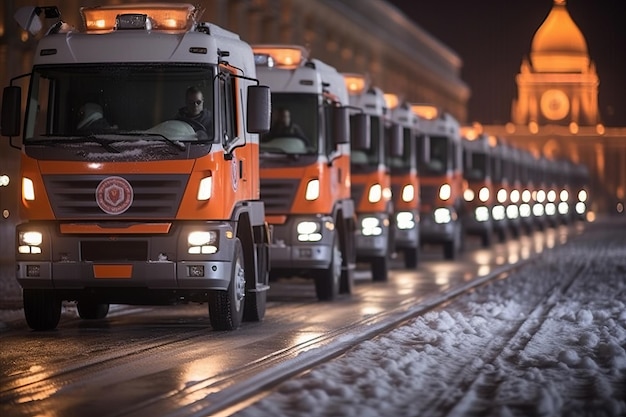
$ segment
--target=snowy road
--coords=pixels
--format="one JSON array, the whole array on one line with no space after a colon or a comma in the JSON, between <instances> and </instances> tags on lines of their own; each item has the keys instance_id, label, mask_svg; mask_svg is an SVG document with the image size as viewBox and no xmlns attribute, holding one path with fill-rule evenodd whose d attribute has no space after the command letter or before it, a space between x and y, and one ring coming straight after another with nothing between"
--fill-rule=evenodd
<instances>
[{"instance_id":1,"label":"snowy road","mask_svg":"<svg viewBox=\"0 0 626 417\"><path fill-rule=\"evenodd\" d=\"M364 342L341 357L280 385L265 398L236 413L238 417L281 416L618 416L626 416L626 225L623 221L595 225L581 237L548 251L517 273L493 283L370 341Z\"/></svg>"}]
</instances>

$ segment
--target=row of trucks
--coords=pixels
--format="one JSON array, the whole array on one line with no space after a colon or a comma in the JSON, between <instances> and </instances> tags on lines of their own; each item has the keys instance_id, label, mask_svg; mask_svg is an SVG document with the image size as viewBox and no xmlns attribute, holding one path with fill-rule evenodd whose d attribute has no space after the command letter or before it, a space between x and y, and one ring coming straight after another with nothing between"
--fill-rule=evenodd
<instances>
[{"instance_id":1,"label":"row of trucks","mask_svg":"<svg viewBox=\"0 0 626 417\"><path fill-rule=\"evenodd\" d=\"M467 182L463 175L464 161L474 161L456 119L433 106L406 103L370 84L364 75L341 73L298 46L247 44L235 34L213 24L199 21L198 10L189 3L82 7L83 31L63 23L56 7L24 7L15 16L25 29L36 33L47 19L56 19L37 45L32 72L13 78L4 91L2 105L2 135L10 137L10 145L21 152L21 220L16 231L17 279L22 288L27 325L39 331L57 327L64 301L74 301L81 319L104 319L111 304L156 305L194 302L207 303L211 326L217 330L234 330L245 320L258 321L264 318L270 281L278 277L303 276L313 279L318 300L329 300L352 292L357 262L369 264L374 281L386 281L393 254L401 254L408 269L417 267L422 244L442 244L445 259L454 259L463 246L465 207L463 197ZM23 122L22 117L23 81L29 82ZM476 169L490 163L477 158ZM491 226L482 241L489 244Z\"/></svg>"}]
</instances>

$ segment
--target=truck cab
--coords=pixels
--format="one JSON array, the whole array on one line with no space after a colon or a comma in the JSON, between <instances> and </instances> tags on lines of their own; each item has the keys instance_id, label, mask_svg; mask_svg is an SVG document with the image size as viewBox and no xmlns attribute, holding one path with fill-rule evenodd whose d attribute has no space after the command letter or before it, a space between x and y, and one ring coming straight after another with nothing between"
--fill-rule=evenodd
<instances>
[{"instance_id":1,"label":"truck cab","mask_svg":"<svg viewBox=\"0 0 626 417\"><path fill-rule=\"evenodd\" d=\"M219 330L235 330L243 320L260 320L264 317L269 273L269 234L263 202L259 198L258 134L269 129L269 89L257 84L252 48L235 34L210 23L196 21L197 9L189 4L118 5L81 8L85 26L81 31L59 20L38 43L31 74L14 78L4 93L2 135L21 138L21 223L17 227L17 280L22 287L26 320L31 328L44 331L58 326L62 301L75 301L81 319L100 319L106 317L110 304L173 304L191 302L207 303L211 326ZM24 123L21 131L21 81L29 81ZM41 8L32 8L29 23L38 18ZM201 109L197 124L190 108Z\"/></svg>"},{"instance_id":2,"label":"truck cab","mask_svg":"<svg viewBox=\"0 0 626 417\"><path fill-rule=\"evenodd\" d=\"M414 103L411 108L419 117L420 129L423 133L423 145L418 156L421 187L421 210L420 239L423 244L440 244L443 248L443 255L445 259L455 259L462 248L464 236L462 225L462 219L464 207L463 196L463 179L462 146L459 122L450 114L430 104Z\"/></svg>"},{"instance_id":3,"label":"truck cab","mask_svg":"<svg viewBox=\"0 0 626 417\"><path fill-rule=\"evenodd\" d=\"M405 101L400 101L397 96L385 95L391 111L391 119L396 124L389 129L396 129L398 132L390 132L390 136L400 136L403 152L390 158L390 165L394 214L393 222L394 230L395 250L402 254L405 268L412 269L418 266L420 255L419 227L420 223L420 200L419 196L420 184L417 167L418 148L421 144L421 133L419 129L418 116L413 112L409 103Z\"/></svg>"},{"instance_id":4,"label":"truck cab","mask_svg":"<svg viewBox=\"0 0 626 417\"><path fill-rule=\"evenodd\" d=\"M371 86L364 75L359 74L343 73L350 97L350 103L356 113L351 116L356 121L360 113L367 116L369 123L369 138L353 137L353 147L351 157L352 184L351 189L352 197L355 201L357 221L356 236L356 245L357 261L370 264L372 279L376 281L386 281L394 248L393 204L391 192L391 177L390 164L391 148L401 146L401 137L388 136L395 130L391 128L392 122L383 91L379 87Z\"/></svg>"},{"instance_id":5,"label":"truck cab","mask_svg":"<svg viewBox=\"0 0 626 417\"><path fill-rule=\"evenodd\" d=\"M341 75L331 66L317 59L309 58L306 49L298 45L254 45L258 77L265 84L270 86L272 93L272 128L261 137L260 160L261 199L265 202L267 219L273 230L273 239L270 245L272 277L304 276L314 280L317 298L321 300L333 300L340 294L349 294L352 290L355 261L354 243L355 213L354 204L350 194L351 171L350 166L350 143L348 113L348 94Z\"/></svg>"},{"instance_id":6,"label":"truck cab","mask_svg":"<svg viewBox=\"0 0 626 417\"><path fill-rule=\"evenodd\" d=\"M466 234L480 237L482 248L491 246L494 229L493 220L491 215L495 194L493 188L491 169L492 169L492 152L495 137L485 134L480 128L473 126L467 126L461 129L463 141L463 176L465 183L465 188L463 192L466 208L463 215L463 227Z\"/></svg>"}]
</instances>

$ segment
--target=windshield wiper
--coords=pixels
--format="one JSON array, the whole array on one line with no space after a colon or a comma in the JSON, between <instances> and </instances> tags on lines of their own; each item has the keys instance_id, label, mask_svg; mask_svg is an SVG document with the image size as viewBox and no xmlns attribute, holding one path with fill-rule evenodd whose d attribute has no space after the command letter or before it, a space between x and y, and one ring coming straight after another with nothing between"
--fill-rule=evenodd
<instances>
[{"instance_id":1,"label":"windshield wiper","mask_svg":"<svg viewBox=\"0 0 626 417\"><path fill-rule=\"evenodd\" d=\"M27 145L38 145L55 146L58 144L84 143L93 142L100 145L109 152L114 153L121 153L121 151L111 145L112 143L119 142L119 140L106 139L93 134L82 136L70 135L72 136L58 135L48 135L49 139L28 140Z\"/></svg>"},{"instance_id":2,"label":"windshield wiper","mask_svg":"<svg viewBox=\"0 0 626 417\"><path fill-rule=\"evenodd\" d=\"M183 143L175 141L169 138L164 135L159 133L145 132L116 132L115 135L126 136L141 137L145 136L154 137L158 137L164 139L167 143L176 148L183 151L187 148Z\"/></svg>"}]
</instances>

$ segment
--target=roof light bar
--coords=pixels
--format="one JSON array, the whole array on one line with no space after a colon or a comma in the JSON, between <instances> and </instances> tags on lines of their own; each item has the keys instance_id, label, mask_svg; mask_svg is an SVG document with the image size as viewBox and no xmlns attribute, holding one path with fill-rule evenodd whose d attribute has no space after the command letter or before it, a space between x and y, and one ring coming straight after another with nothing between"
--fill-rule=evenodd
<instances>
[{"instance_id":1,"label":"roof light bar","mask_svg":"<svg viewBox=\"0 0 626 417\"><path fill-rule=\"evenodd\" d=\"M365 90L367 82L365 75L358 74L344 73L343 75L346 86L350 95L356 95L361 94Z\"/></svg>"},{"instance_id":2,"label":"roof light bar","mask_svg":"<svg viewBox=\"0 0 626 417\"><path fill-rule=\"evenodd\" d=\"M83 7L81 10L86 30L102 32L124 29L188 31L195 22L196 8L190 4L183 3L181 4L169 4L117 5L93 7Z\"/></svg>"},{"instance_id":3,"label":"roof light bar","mask_svg":"<svg viewBox=\"0 0 626 417\"><path fill-rule=\"evenodd\" d=\"M299 67L308 57L308 51L303 47L295 45L293 46L269 45L259 45L252 48L255 55L255 62L259 65L271 66L268 64L272 63L274 66L289 69L293 69ZM272 61L262 57L264 56L271 57Z\"/></svg>"},{"instance_id":4,"label":"roof light bar","mask_svg":"<svg viewBox=\"0 0 626 417\"><path fill-rule=\"evenodd\" d=\"M435 106L431 105L419 104L412 104L411 107L412 111L420 117L427 120L433 120L437 118L439 114L439 109Z\"/></svg>"}]
</instances>

